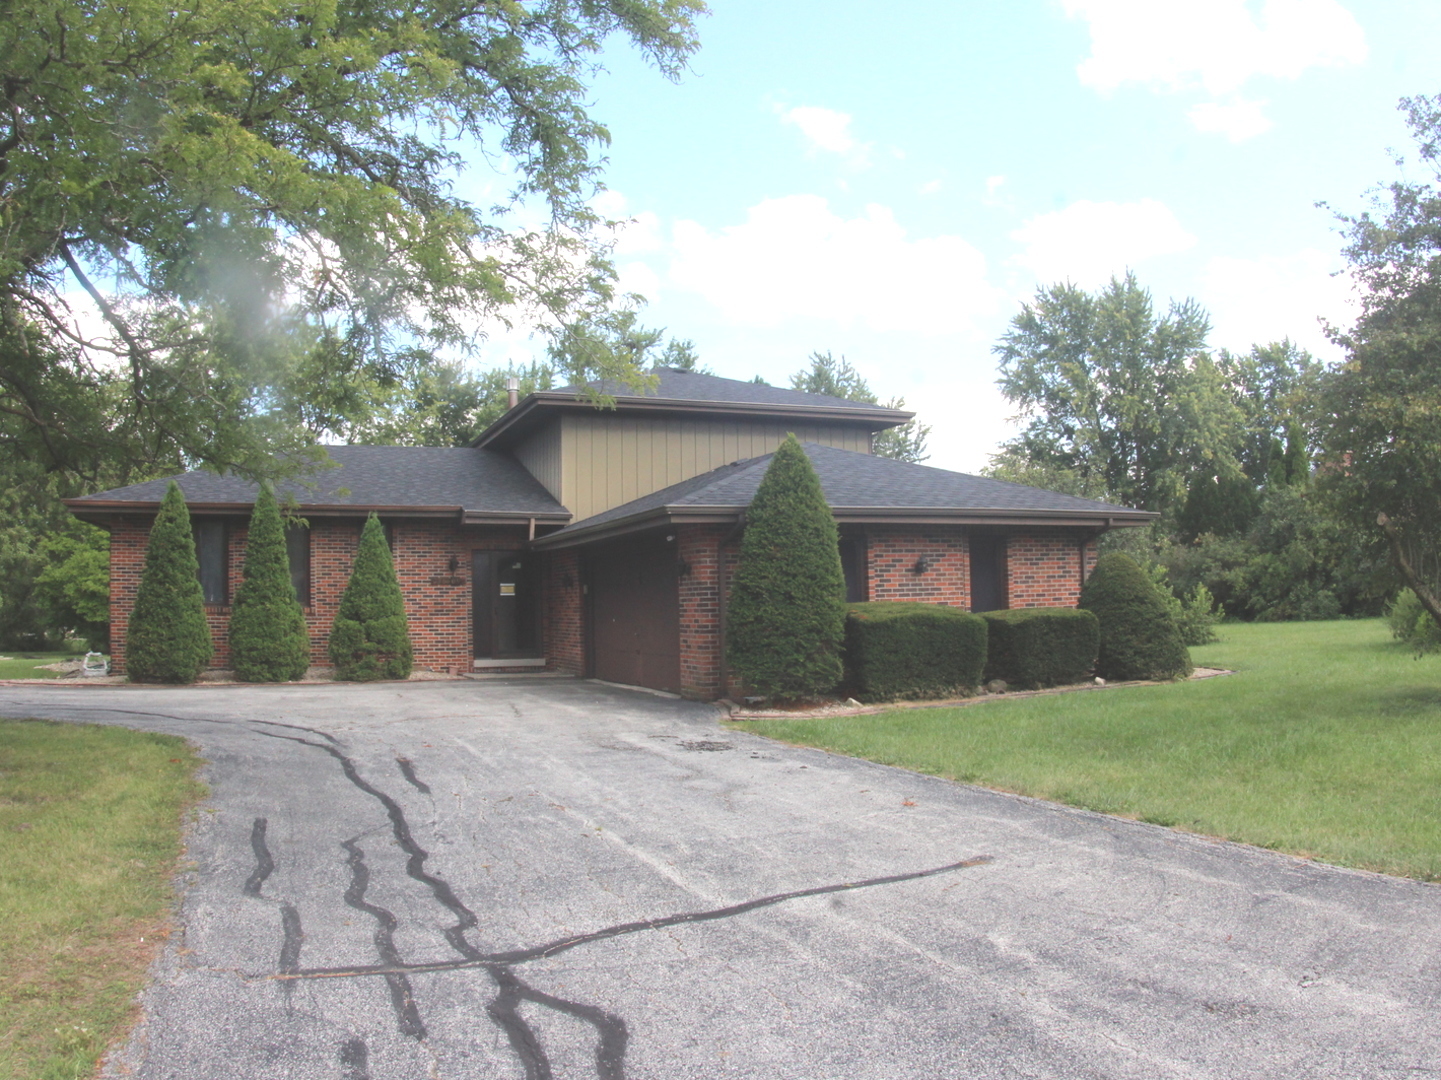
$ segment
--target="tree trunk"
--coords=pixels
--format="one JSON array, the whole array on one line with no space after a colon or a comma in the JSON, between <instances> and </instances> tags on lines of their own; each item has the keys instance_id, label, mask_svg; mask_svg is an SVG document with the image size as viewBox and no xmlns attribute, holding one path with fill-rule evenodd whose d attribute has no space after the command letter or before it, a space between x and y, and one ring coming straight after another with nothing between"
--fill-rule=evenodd
<instances>
[{"instance_id":1,"label":"tree trunk","mask_svg":"<svg viewBox=\"0 0 1441 1080\"><path fill-rule=\"evenodd\" d=\"M1383 511L1377 515L1377 524L1381 527L1389 542L1393 561L1403 579L1438 626L1441 627L1441 604L1428 586L1423 581L1406 556L1401 540L1401 532Z\"/></svg>"}]
</instances>

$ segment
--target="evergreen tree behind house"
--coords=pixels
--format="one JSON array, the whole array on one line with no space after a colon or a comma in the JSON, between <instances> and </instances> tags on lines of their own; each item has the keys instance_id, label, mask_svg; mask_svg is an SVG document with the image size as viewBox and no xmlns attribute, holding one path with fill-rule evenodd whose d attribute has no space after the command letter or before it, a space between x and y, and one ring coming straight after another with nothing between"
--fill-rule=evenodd
<instances>
[{"instance_id":1,"label":"evergreen tree behind house","mask_svg":"<svg viewBox=\"0 0 1441 1080\"><path fill-rule=\"evenodd\" d=\"M150 533L142 574L128 628L128 679L133 682L192 683L210 662L214 649L204 610L204 600L188 510L178 484L170 482Z\"/></svg>"},{"instance_id":2,"label":"evergreen tree behind house","mask_svg":"<svg viewBox=\"0 0 1441 1080\"><path fill-rule=\"evenodd\" d=\"M292 681L302 678L309 664L310 644L304 615L291 580L284 527L271 486L265 484L257 497L247 537L243 580L234 597L229 627L232 665L239 680L250 682Z\"/></svg>"},{"instance_id":3,"label":"evergreen tree behind house","mask_svg":"<svg viewBox=\"0 0 1441 1080\"><path fill-rule=\"evenodd\" d=\"M349 581L341 598L329 639L329 653L337 679L355 681L408 678L412 670L413 653L402 593L381 522L372 512L364 524Z\"/></svg>"},{"instance_id":4,"label":"evergreen tree behind house","mask_svg":"<svg viewBox=\"0 0 1441 1080\"><path fill-rule=\"evenodd\" d=\"M814 469L794 435L788 435L776 452L749 506L728 612L729 656L732 667L752 691L781 701L813 698L833 690L842 677L841 648L844 640L845 586L838 548L837 528Z\"/></svg>"}]
</instances>

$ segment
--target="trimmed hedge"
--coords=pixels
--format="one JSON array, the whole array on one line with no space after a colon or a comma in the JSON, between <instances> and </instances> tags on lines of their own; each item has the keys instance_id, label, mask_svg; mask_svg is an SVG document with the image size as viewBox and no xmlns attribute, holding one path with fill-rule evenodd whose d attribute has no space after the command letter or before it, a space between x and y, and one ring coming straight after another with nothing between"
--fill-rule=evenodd
<instances>
[{"instance_id":1,"label":"trimmed hedge","mask_svg":"<svg viewBox=\"0 0 1441 1080\"><path fill-rule=\"evenodd\" d=\"M1164 680L1187 677L1193 670L1188 650L1182 642L1178 626L1161 592L1134 560L1124 553L1115 552L1101 556L1081 592L1080 607L1093 611L1099 620L1100 634L1097 674L1109 680Z\"/></svg>"},{"instance_id":2,"label":"trimmed hedge","mask_svg":"<svg viewBox=\"0 0 1441 1080\"><path fill-rule=\"evenodd\" d=\"M1099 624L1094 612L1071 608L1024 608L983 613L988 630L986 681L1002 679L1013 689L1033 689L1081 682L1090 676L1098 656Z\"/></svg>"},{"instance_id":3,"label":"trimmed hedge","mask_svg":"<svg viewBox=\"0 0 1441 1080\"><path fill-rule=\"evenodd\" d=\"M985 619L952 607L918 602L879 601L847 604L845 648L846 687L852 695L864 701L937 698L971 690L980 684L986 664L987 632Z\"/></svg>"}]
</instances>

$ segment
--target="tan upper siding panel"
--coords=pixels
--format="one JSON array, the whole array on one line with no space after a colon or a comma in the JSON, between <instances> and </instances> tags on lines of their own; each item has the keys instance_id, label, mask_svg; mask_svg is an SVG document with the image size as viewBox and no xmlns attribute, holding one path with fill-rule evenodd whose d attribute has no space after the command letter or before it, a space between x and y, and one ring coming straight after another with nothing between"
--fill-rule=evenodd
<instances>
[{"instance_id":1,"label":"tan upper siding panel","mask_svg":"<svg viewBox=\"0 0 1441 1080\"><path fill-rule=\"evenodd\" d=\"M624 417L609 412L592 415L568 415L561 418L559 430L559 481L556 489L537 473L537 477L571 511L577 521L726 464L772 452L790 431L801 440L864 453L870 452L870 433L863 428L837 424L802 425L745 421L715 421ZM530 468L519 449L516 455ZM529 448L539 435L523 444Z\"/></svg>"},{"instance_id":2,"label":"tan upper siding panel","mask_svg":"<svg viewBox=\"0 0 1441 1080\"><path fill-rule=\"evenodd\" d=\"M564 506L565 501L561 494L562 488L561 424L558 419L550 422L515 446L513 453L517 460Z\"/></svg>"}]
</instances>

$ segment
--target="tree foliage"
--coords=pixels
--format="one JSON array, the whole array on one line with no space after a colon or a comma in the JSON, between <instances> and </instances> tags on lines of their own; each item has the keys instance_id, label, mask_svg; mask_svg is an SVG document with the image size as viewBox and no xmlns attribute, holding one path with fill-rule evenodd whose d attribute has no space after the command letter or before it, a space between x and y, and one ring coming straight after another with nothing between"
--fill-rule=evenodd
<instances>
[{"instance_id":1,"label":"tree foliage","mask_svg":"<svg viewBox=\"0 0 1441 1080\"><path fill-rule=\"evenodd\" d=\"M408 678L413 667L413 655L403 597L382 523L372 512L363 528L349 580L340 601L329 639L329 653L337 679L356 681Z\"/></svg>"},{"instance_id":2,"label":"tree foliage","mask_svg":"<svg viewBox=\"0 0 1441 1080\"><path fill-rule=\"evenodd\" d=\"M829 352L813 351L809 357L809 367L795 373L791 376L791 389L871 404L881 404L888 409L905 409L904 398L894 397L884 402L873 392L864 378L844 357L836 358ZM902 425L877 433L873 441L873 453L878 456L916 463L924 462L929 456L925 446L932 428L913 419Z\"/></svg>"},{"instance_id":3,"label":"tree foliage","mask_svg":"<svg viewBox=\"0 0 1441 1080\"><path fill-rule=\"evenodd\" d=\"M1008 451L1017 458L1075 472L1086 487L1103 490L1126 505L1157 510L1179 498L1189 474L1204 463L1228 475L1240 470L1234 453L1242 417L1226 391L1225 378L1206 352L1209 318L1193 300L1172 304L1164 316L1157 317L1150 294L1128 273L1094 294L1068 283L1043 288L1018 314L994 350L1000 359L1000 390L1029 423Z\"/></svg>"},{"instance_id":4,"label":"tree foliage","mask_svg":"<svg viewBox=\"0 0 1441 1080\"><path fill-rule=\"evenodd\" d=\"M109 560L110 538L106 531L72 518L67 524L39 539L37 550L42 568L34 579L34 599L43 613L45 628L57 636L70 632L86 636L92 648L105 652L108 646L110 564Z\"/></svg>"},{"instance_id":5,"label":"tree foliage","mask_svg":"<svg viewBox=\"0 0 1441 1080\"><path fill-rule=\"evenodd\" d=\"M1322 470L1322 484L1349 525L1387 551L1397 572L1435 621L1441 626L1441 365L1441 104L1440 96L1406 99L1401 103L1418 146L1419 160L1432 176L1424 182L1395 181L1377 199L1374 212L1344 219L1349 243L1344 250L1361 294L1360 314L1353 328L1333 331L1333 339L1347 351L1346 361L1325 380L1326 458Z\"/></svg>"},{"instance_id":6,"label":"tree foliage","mask_svg":"<svg viewBox=\"0 0 1441 1080\"><path fill-rule=\"evenodd\" d=\"M1180 678L1190 674L1192 665L1175 620L1159 589L1135 561L1123 553L1115 552L1101 556L1083 588L1079 606L1094 613L1099 623L1099 650L1096 663L1097 674L1107 679L1119 680Z\"/></svg>"},{"instance_id":7,"label":"tree foliage","mask_svg":"<svg viewBox=\"0 0 1441 1080\"><path fill-rule=\"evenodd\" d=\"M310 643L304 615L291 580L284 526L271 486L262 485L253 510L248 531L242 581L233 598L229 629L232 667L240 681L255 682L291 681L301 679L309 665Z\"/></svg>"},{"instance_id":8,"label":"tree foliage","mask_svg":"<svg viewBox=\"0 0 1441 1080\"><path fill-rule=\"evenodd\" d=\"M812 465L794 435L789 435L776 451L750 505L728 608L729 660L738 674L757 693L782 700L811 698L833 690L843 675L840 653L844 637L845 583L839 556L837 527Z\"/></svg>"},{"instance_id":9,"label":"tree foliage","mask_svg":"<svg viewBox=\"0 0 1441 1080\"><path fill-rule=\"evenodd\" d=\"M150 464L178 457L259 472L273 468L272 450L303 441L294 416L297 400L382 374L403 349L463 349L488 324L519 320L553 330L607 311L614 277L591 208L609 132L588 110L588 78L608 37L624 36L666 75L676 76L693 50L700 0L567 0L535 4L448 0L402 8L370 0L336 6L310 0L80 4L70 0L19 0L6 8L0 132L0 409L8 418L0 438L68 469L92 468L95 455ZM505 187L495 207L481 207L457 192L453 178L468 161L493 161ZM619 355L591 355L575 376L636 374Z\"/></svg>"},{"instance_id":10,"label":"tree foliage","mask_svg":"<svg viewBox=\"0 0 1441 1080\"><path fill-rule=\"evenodd\" d=\"M210 662L214 648L206 618L194 541L188 511L178 484L170 482L149 536L144 566L126 636L125 667L131 682L193 683Z\"/></svg>"}]
</instances>

